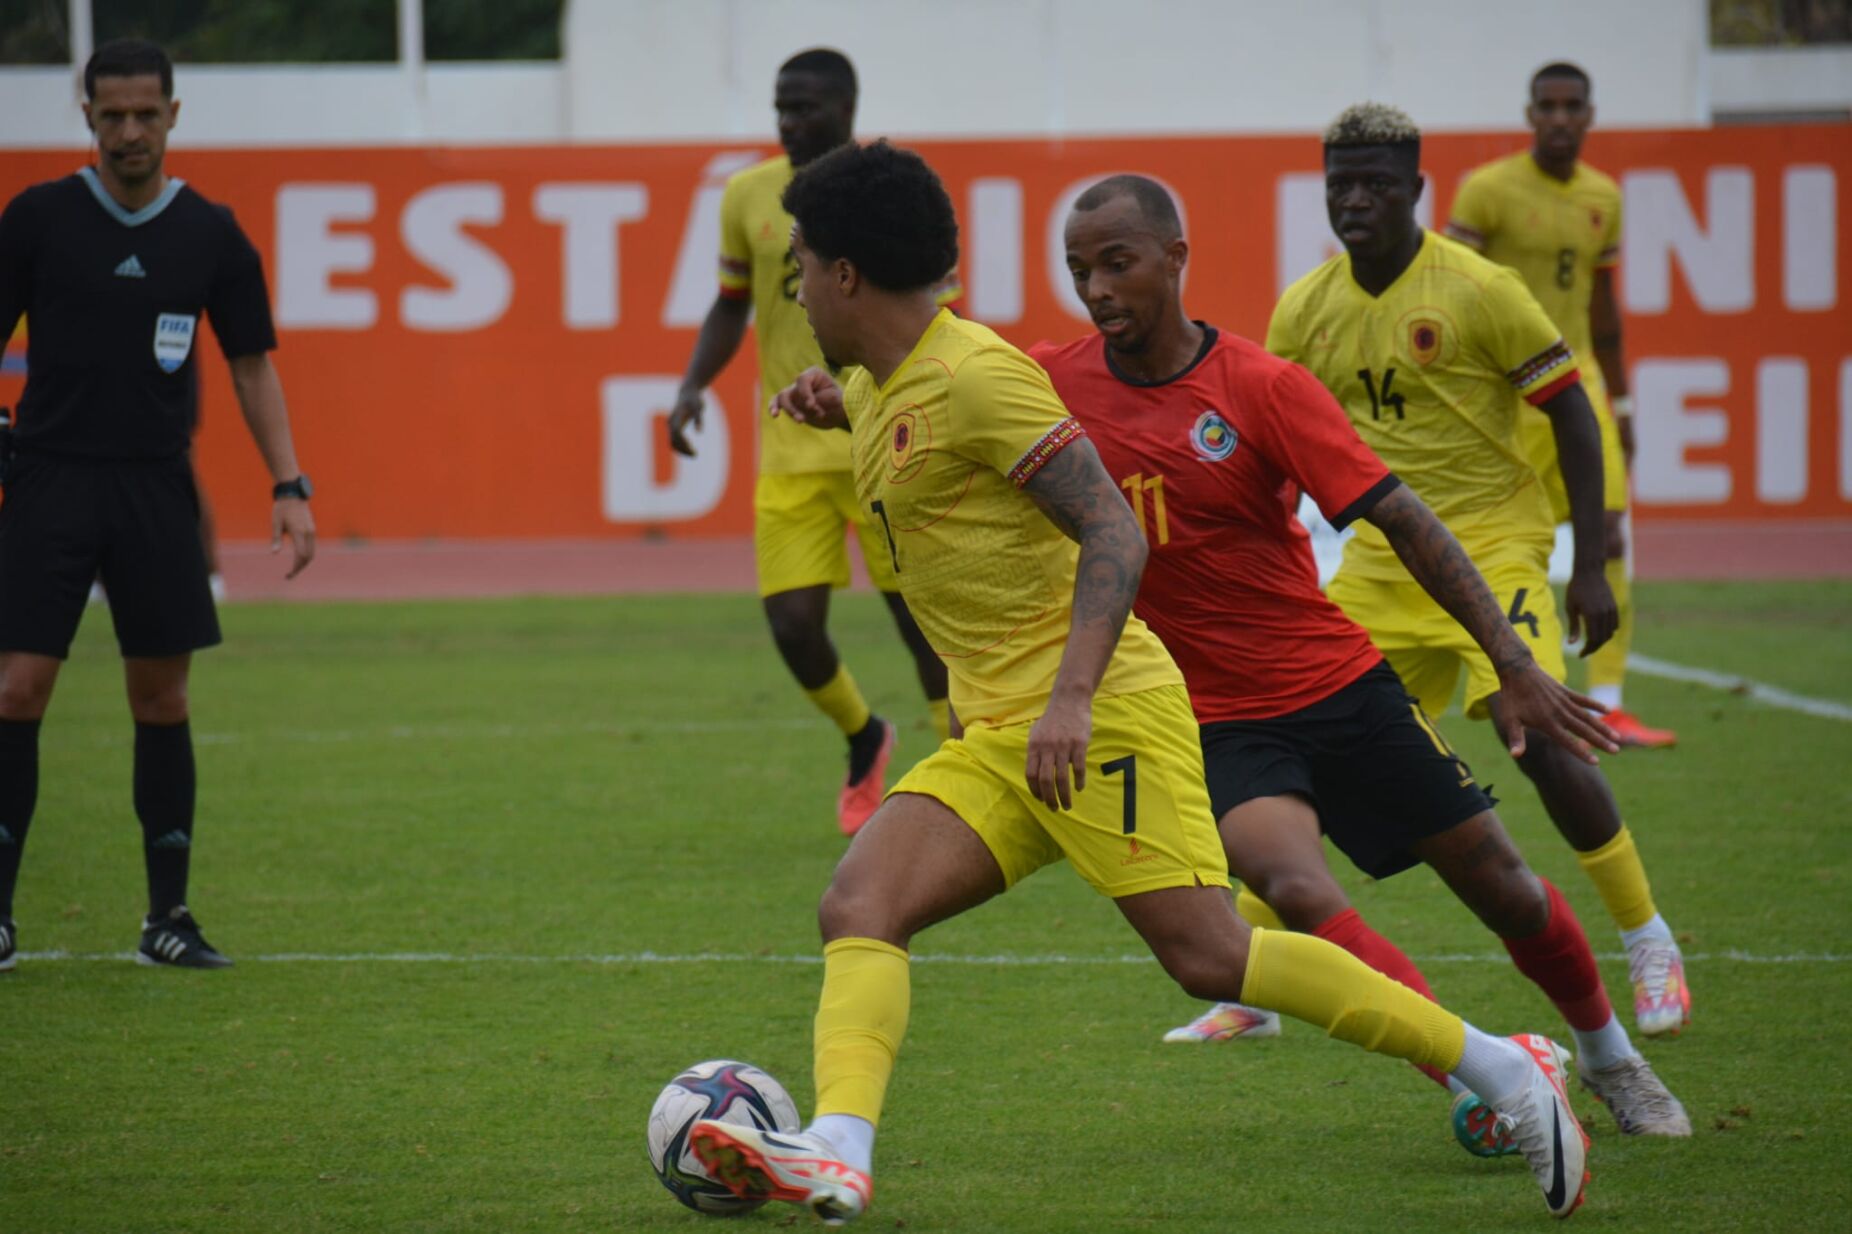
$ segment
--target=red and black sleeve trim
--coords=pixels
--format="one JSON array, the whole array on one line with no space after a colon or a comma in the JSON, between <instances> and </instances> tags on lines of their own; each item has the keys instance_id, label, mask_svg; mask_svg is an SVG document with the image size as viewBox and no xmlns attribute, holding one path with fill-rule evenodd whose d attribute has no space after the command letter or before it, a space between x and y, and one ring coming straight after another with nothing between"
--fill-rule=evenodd
<instances>
[{"instance_id":1,"label":"red and black sleeve trim","mask_svg":"<svg viewBox=\"0 0 1852 1234\"><path fill-rule=\"evenodd\" d=\"M1579 382L1579 368L1573 368L1564 375L1525 396L1526 400L1533 405L1540 407L1558 394Z\"/></svg>"},{"instance_id":2,"label":"red and black sleeve trim","mask_svg":"<svg viewBox=\"0 0 1852 1234\"><path fill-rule=\"evenodd\" d=\"M1341 511L1327 519L1335 529L1342 531L1358 519L1367 516L1379 501L1404 483L1393 473L1389 473L1373 485Z\"/></svg>"},{"instance_id":3,"label":"red and black sleeve trim","mask_svg":"<svg viewBox=\"0 0 1852 1234\"><path fill-rule=\"evenodd\" d=\"M1521 390L1556 366L1573 359L1573 354L1565 341L1559 338L1547 348L1507 373L1508 380Z\"/></svg>"}]
</instances>

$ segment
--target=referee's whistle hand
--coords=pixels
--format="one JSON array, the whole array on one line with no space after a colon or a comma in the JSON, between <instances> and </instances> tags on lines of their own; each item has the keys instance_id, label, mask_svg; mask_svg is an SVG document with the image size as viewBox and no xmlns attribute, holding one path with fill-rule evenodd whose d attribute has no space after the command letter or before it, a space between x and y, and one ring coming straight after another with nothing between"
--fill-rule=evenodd
<instances>
[{"instance_id":1,"label":"referee's whistle hand","mask_svg":"<svg viewBox=\"0 0 1852 1234\"><path fill-rule=\"evenodd\" d=\"M273 554L279 552L285 537L290 540L294 561L285 578L293 579L309 565L315 555L315 531L313 518L306 501L287 497L274 502L272 523L273 536L270 550Z\"/></svg>"}]
</instances>

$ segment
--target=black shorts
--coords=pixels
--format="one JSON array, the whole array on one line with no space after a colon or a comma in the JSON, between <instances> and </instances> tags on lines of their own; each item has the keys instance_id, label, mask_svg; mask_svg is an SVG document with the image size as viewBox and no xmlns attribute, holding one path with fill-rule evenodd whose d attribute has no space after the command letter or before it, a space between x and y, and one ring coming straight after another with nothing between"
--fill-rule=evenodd
<instances>
[{"instance_id":1,"label":"black shorts","mask_svg":"<svg viewBox=\"0 0 1852 1234\"><path fill-rule=\"evenodd\" d=\"M10 467L0 507L0 649L65 658L82 617L91 586L101 578L121 651L125 657L166 657L195 651L222 641L200 533L198 495L187 457L156 461L74 460L21 452Z\"/></svg>"},{"instance_id":2,"label":"black shorts","mask_svg":"<svg viewBox=\"0 0 1852 1234\"><path fill-rule=\"evenodd\" d=\"M1208 786L1216 819L1247 800L1294 793L1311 800L1324 832L1362 872L1384 879L1419 862L1409 849L1414 842L1449 829L1495 805L1386 663L1379 664L1333 695L1293 713L1263 720L1214 722L1202 726L1201 735Z\"/></svg>"}]
</instances>

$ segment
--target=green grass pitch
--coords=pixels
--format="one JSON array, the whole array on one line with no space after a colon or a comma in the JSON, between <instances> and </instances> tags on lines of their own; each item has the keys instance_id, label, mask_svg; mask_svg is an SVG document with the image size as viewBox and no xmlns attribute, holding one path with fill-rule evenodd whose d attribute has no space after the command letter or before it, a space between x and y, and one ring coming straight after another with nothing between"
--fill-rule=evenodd
<instances>
[{"instance_id":1,"label":"green grass pitch","mask_svg":"<svg viewBox=\"0 0 1852 1234\"><path fill-rule=\"evenodd\" d=\"M193 698L202 790L192 901L209 937L241 963L223 974L147 970L128 962L143 905L137 829L129 807L130 731L106 620L93 609L43 730L43 786L17 907L27 959L0 983L0 1230L7 1234L370 1231L704 1231L713 1223L674 1204L643 1161L644 1116L658 1088L688 1062L731 1055L768 1067L809 1108L809 1026L818 977L813 905L842 847L831 816L842 748L784 677L750 596L229 608L226 646L200 659ZM1197 1010L1150 962L998 965L916 963L913 1016L882 1130L871 1231L1394 1231L1539 1229L1549 1220L1521 1164L1472 1160L1451 1143L1442 1095L1411 1071L1290 1024L1280 1040L1215 1047L1162 1046L1157 1036ZM1594 1133L1594 1180L1578 1228L1637 1232L1845 1228L1852 1180L1843 1158L1849 1087L1851 727L1698 687L1635 676L1628 698L1649 721L1679 729L1680 748L1607 760L1665 912L1690 952L1697 1020L1683 1038L1644 1047L1697 1124L1691 1142L1625 1141L1589 1097L1577 1101ZM1640 651L1842 701L1852 700L1852 585L1642 586ZM1490 1030L1558 1029L1553 1011L1425 870L1373 885L1337 863L1361 910L1423 964L1442 1000ZM1071 873L1058 867L916 944L924 957L1135 957L1138 941ZM1626 1002L1625 968L1600 903L1489 733L1452 715L1443 727L1502 797L1506 820L1535 866L1562 886L1594 938L1611 991ZM877 602L848 594L834 617L838 640L875 704L903 723L902 761L929 746L906 660ZM775 1206L725 1228L782 1229L798 1215ZM584 958L641 955L737 957L674 963Z\"/></svg>"}]
</instances>

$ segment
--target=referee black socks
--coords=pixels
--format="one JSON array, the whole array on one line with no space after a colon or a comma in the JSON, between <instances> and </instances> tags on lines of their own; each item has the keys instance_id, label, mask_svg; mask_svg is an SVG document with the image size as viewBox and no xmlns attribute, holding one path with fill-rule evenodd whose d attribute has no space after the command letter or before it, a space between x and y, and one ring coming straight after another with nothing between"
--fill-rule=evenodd
<instances>
[{"instance_id":1,"label":"referee black socks","mask_svg":"<svg viewBox=\"0 0 1852 1234\"><path fill-rule=\"evenodd\" d=\"M35 808L38 784L38 739L41 721L0 719L0 919L11 919L14 892L26 837Z\"/></svg>"},{"instance_id":2,"label":"referee black socks","mask_svg":"<svg viewBox=\"0 0 1852 1234\"><path fill-rule=\"evenodd\" d=\"M151 918L163 919L172 908L185 904L196 793L195 762L188 721L170 725L136 723L133 784L134 805L143 833Z\"/></svg>"}]
</instances>

